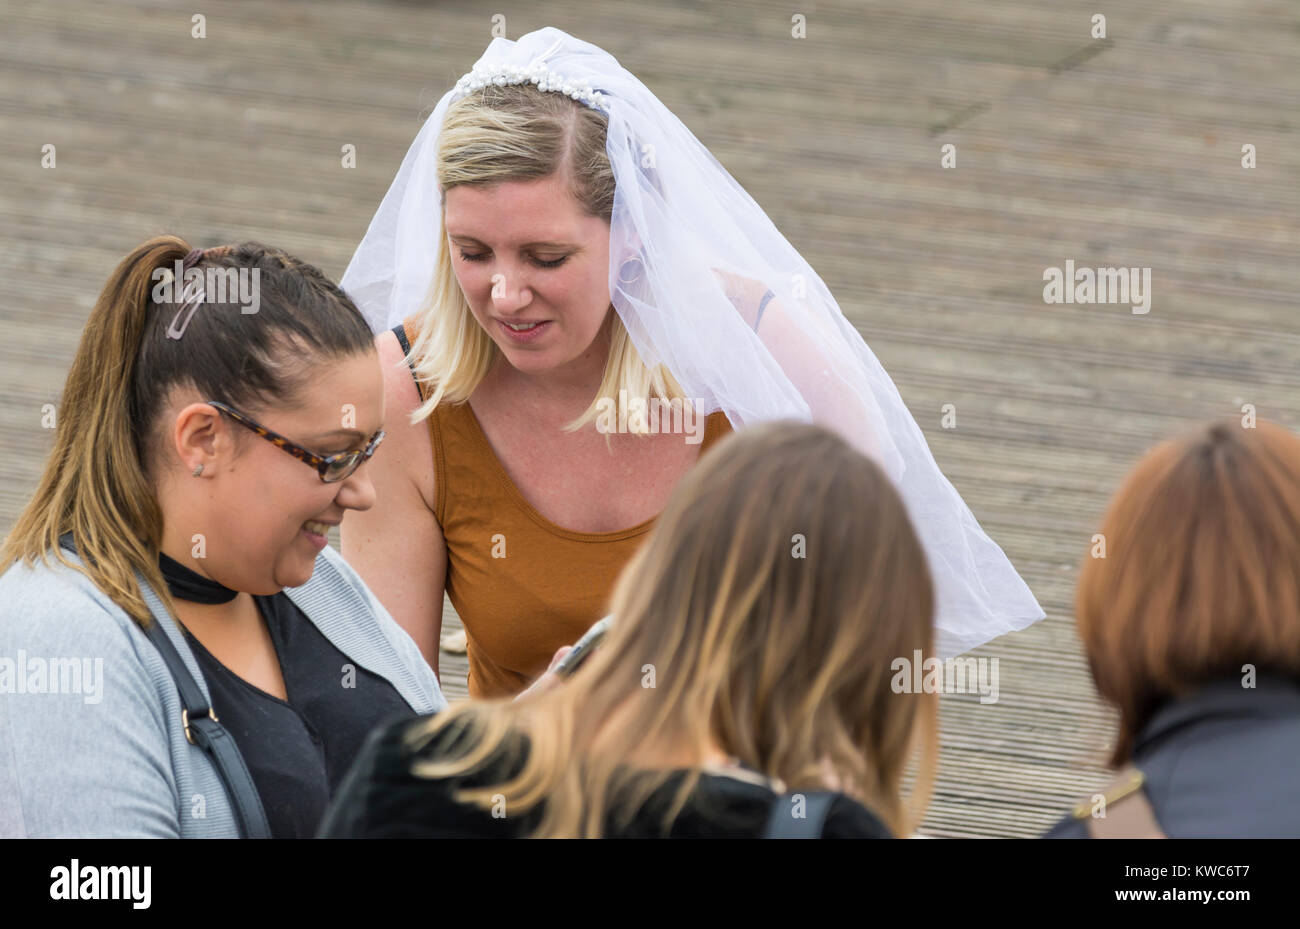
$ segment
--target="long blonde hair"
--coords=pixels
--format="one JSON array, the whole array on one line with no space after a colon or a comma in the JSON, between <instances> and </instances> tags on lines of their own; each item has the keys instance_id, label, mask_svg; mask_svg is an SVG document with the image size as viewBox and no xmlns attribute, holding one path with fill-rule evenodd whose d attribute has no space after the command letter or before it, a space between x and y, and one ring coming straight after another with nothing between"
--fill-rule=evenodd
<instances>
[{"instance_id":1,"label":"long blonde hair","mask_svg":"<svg viewBox=\"0 0 1300 929\"><path fill-rule=\"evenodd\" d=\"M487 809L500 794L511 817L546 802L535 836L600 836L609 813L631 816L669 773L629 765L646 746L673 746L701 758L711 742L759 772L782 780L792 790L821 788L828 768L844 790L874 811L897 836L912 832L929 798L937 753L937 696L898 693L891 688L893 659L930 651L933 639L933 588L924 553L899 496L879 468L830 431L806 423L761 425L726 438L683 479L649 539L622 574L612 596L613 628L604 645L564 685L521 702L462 703L421 723L409 732L413 773L427 778L462 777L510 755L523 766L504 783L457 789L457 800ZM909 803L900 796L904 768L916 748L921 752ZM699 779L694 768L670 805L665 831ZM460 751L419 753L451 731ZM519 734L527 735L530 750L520 759ZM617 725L605 726L618 709Z\"/></svg>"},{"instance_id":2,"label":"long blonde hair","mask_svg":"<svg viewBox=\"0 0 1300 929\"><path fill-rule=\"evenodd\" d=\"M437 181L444 194L453 187L545 178L558 172L569 180L571 194L588 215L611 220L616 182L606 151L606 116L561 94L541 91L528 84L486 87L449 105L438 139ZM411 355L418 378L431 386L426 401L411 415L414 423L427 418L439 403L467 401L500 353L498 347L477 322L452 270L450 248L445 238L439 248L429 295L422 311ZM665 365L648 369L611 304L609 330L610 347L602 382L587 410L564 428L573 431L596 419L600 398L617 398L623 389L630 398L690 401ZM629 431L646 431L634 416Z\"/></svg>"},{"instance_id":3,"label":"long blonde hair","mask_svg":"<svg viewBox=\"0 0 1300 929\"><path fill-rule=\"evenodd\" d=\"M151 617L135 572L156 591L171 614L176 609L157 563L164 522L155 491L163 441L160 412L176 384L193 385L205 399L219 399L250 412L288 403L308 384L314 364L374 349L372 333L352 301L314 267L279 250L253 243L211 249L191 267L223 274L241 269L258 270L259 311L246 315L234 298L223 302L201 301L177 340L166 333L182 306L180 285L165 292L159 289L192 249L183 238L165 234L139 244L112 272L86 323L56 415L54 443L38 485L0 548L0 574L16 561L49 564L48 556L86 575L136 622L146 627ZM59 537L70 530L83 565L72 562L58 546ZM235 432L238 447L248 440L242 429Z\"/></svg>"}]
</instances>

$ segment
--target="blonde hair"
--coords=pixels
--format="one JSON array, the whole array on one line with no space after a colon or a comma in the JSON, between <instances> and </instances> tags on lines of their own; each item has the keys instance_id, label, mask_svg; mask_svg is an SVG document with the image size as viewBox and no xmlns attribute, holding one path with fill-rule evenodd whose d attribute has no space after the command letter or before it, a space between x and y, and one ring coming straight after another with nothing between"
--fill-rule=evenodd
<instances>
[{"instance_id":1,"label":"blonde hair","mask_svg":"<svg viewBox=\"0 0 1300 929\"><path fill-rule=\"evenodd\" d=\"M192 249L183 238L165 234L145 241L119 263L96 301L70 368L56 418L54 443L36 490L0 547L0 574L16 562L49 564L48 555L85 575L142 627L152 619L135 572L157 592L170 615L176 610L158 563L164 520L155 492L163 440L160 414L176 384L192 385L204 399L219 399L249 412L291 402L310 380L314 363L374 350L372 332L351 300L314 267L278 250L253 242L207 250L191 267L258 270L259 312L245 315L237 304L204 300L188 319L181 338L170 338L166 330L182 308L180 285L170 289L171 300L157 289ZM58 544L59 537L70 530L83 566L70 561ZM238 428L235 441L240 446L249 439Z\"/></svg>"},{"instance_id":2,"label":"blonde hair","mask_svg":"<svg viewBox=\"0 0 1300 929\"><path fill-rule=\"evenodd\" d=\"M650 537L619 578L612 598L613 627L604 644L573 677L554 689L518 702L465 702L417 724L408 734L414 775L451 779L505 764L505 782L455 789L456 800L486 809L502 794L512 818L545 803L534 837L601 836L609 812L629 818L668 777L667 771L628 767L646 747L672 745L701 758L711 742L791 790L822 789L828 769L843 791L869 807L897 835L911 834L929 800L937 753L937 696L893 692L891 666L895 657L930 651L933 639L933 590L925 556L902 502L883 471L834 434L817 425L782 423L758 426L727 438L684 478ZM698 781L697 767L684 780L662 825L666 831ZM900 789L905 766L917 748L919 755L913 789L905 804ZM520 759L520 734L528 738L528 757Z\"/></svg>"},{"instance_id":3,"label":"blonde hair","mask_svg":"<svg viewBox=\"0 0 1300 929\"><path fill-rule=\"evenodd\" d=\"M444 193L452 187L544 178L558 173L569 180L569 191L586 214L611 221L616 181L606 152L606 116L561 94L541 91L530 85L488 86L449 105L438 139L437 182ZM426 419L441 402L459 403L468 400L499 354L499 349L475 319L452 268L450 248L443 235L428 296L410 352L418 379L429 384L428 399L412 414L413 423ZM571 432L598 418L600 398L626 397L690 402L665 365L648 369L611 304L608 331L610 346L602 382L586 412L564 427ZM645 426L633 418L629 425L632 431L645 431Z\"/></svg>"}]
</instances>

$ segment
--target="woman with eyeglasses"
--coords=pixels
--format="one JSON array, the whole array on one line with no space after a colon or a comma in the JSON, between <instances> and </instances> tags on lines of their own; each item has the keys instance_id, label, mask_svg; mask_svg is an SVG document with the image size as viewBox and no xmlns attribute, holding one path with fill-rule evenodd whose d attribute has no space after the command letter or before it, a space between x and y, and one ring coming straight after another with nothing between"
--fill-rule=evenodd
<instances>
[{"instance_id":1,"label":"woman with eyeglasses","mask_svg":"<svg viewBox=\"0 0 1300 929\"><path fill-rule=\"evenodd\" d=\"M369 328L349 298L315 268L275 249L251 243L198 251L176 236L161 236L139 245L114 271L87 322L58 411L53 448L37 488L0 551L0 836L220 836L267 833L275 837L310 836L367 734L379 724L439 710L446 702L419 650L325 538L348 512L369 509L376 497L364 466L384 438L383 378ZM201 692L205 714L180 692L185 673Z\"/></svg>"}]
</instances>

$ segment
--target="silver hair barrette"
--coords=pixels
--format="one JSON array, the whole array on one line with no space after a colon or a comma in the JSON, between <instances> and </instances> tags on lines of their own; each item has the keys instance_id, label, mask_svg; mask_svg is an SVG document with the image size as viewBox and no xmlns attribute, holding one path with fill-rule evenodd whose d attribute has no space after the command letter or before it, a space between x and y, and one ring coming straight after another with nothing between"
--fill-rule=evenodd
<instances>
[{"instance_id":1,"label":"silver hair barrette","mask_svg":"<svg viewBox=\"0 0 1300 929\"><path fill-rule=\"evenodd\" d=\"M202 304L205 296L201 277L196 277L190 285L186 286L183 279L184 273L196 265L204 256L204 249L194 249L189 252L181 262L181 279L177 279L173 274L173 287L183 288L177 300L181 306L166 331L166 336L171 339L178 340L183 337L185 331L194 315ZM180 320L184 314L184 322Z\"/></svg>"}]
</instances>

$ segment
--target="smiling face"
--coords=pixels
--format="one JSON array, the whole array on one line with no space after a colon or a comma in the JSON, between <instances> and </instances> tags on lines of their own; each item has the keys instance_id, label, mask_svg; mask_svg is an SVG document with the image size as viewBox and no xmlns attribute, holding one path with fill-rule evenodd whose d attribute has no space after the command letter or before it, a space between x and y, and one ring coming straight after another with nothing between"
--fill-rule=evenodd
<instances>
[{"instance_id":1,"label":"smiling face","mask_svg":"<svg viewBox=\"0 0 1300 929\"><path fill-rule=\"evenodd\" d=\"M444 222L452 267L476 320L500 349L506 361L523 373L536 374L557 371L587 364L600 349L597 339L612 310L608 285L609 223L584 213L560 173L536 180L503 182L491 185L458 185L445 192Z\"/></svg>"},{"instance_id":2,"label":"smiling face","mask_svg":"<svg viewBox=\"0 0 1300 929\"><path fill-rule=\"evenodd\" d=\"M348 510L364 510L373 505L376 496L364 463L346 479L324 484L315 469L191 394L173 404L165 414L173 425L168 440L181 462L171 467L172 476L158 490L164 517L164 550L184 564L234 590L269 595L285 587L301 586L311 577L321 545L303 530L308 520L338 524ZM237 411L321 457L365 447L367 440L382 427L385 414L382 371L374 350L316 366L300 407ZM204 557L194 558L195 534L203 534ZM204 467L198 479L189 472L200 462Z\"/></svg>"}]
</instances>

